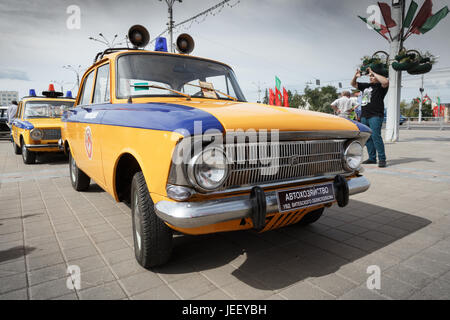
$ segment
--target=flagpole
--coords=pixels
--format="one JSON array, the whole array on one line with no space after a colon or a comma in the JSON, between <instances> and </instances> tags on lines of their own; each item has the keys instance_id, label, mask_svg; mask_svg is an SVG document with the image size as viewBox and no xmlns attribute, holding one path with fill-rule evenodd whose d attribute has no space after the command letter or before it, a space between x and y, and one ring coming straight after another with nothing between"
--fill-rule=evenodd
<instances>
[{"instance_id":1,"label":"flagpole","mask_svg":"<svg viewBox=\"0 0 450 320\"><path fill-rule=\"evenodd\" d=\"M396 22L396 26L392 28L392 32L394 35L393 40L390 45L389 68L389 89L387 97L386 127L385 136L385 142L394 142L398 141L399 137L400 102L401 96L401 80L402 78L401 71L397 71L392 68L392 62L398 54L403 44L403 13L405 5L405 0L394 0L392 8L392 19Z\"/></svg>"}]
</instances>

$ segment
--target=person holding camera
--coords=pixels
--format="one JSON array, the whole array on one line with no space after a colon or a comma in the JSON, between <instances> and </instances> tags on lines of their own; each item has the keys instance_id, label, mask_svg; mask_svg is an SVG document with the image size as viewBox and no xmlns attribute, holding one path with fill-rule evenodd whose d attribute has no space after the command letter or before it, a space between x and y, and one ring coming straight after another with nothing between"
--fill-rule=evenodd
<instances>
[{"instance_id":1,"label":"person holding camera","mask_svg":"<svg viewBox=\"0 0 450 320\"><path fill-rule=\"evenodd\" d=\"M351 82L351 85L362 92L361 109L361 123L367 125L372 130L372 134L366 144L369 156L369 159L363 162L363 164L377 164L377 153L378 155L378 166L382 168L386 167L386 159L384 143L381 134L381 129L384 118L384 100L389 88L389 80L385 77L368 68L367 70L370 78L370 83L365 83L357 82L357 78L361 77L361 72L358 68Z\"/></svg>"}]
</instances>

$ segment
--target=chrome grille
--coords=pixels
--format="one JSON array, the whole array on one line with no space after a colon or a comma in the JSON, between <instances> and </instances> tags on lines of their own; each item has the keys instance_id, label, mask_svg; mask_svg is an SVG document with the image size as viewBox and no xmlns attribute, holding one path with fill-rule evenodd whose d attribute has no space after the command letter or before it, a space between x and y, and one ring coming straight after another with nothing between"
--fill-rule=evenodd
<instances>
[{"instance_id":1,"label":"chrome grille","mask_svg":"<svg viewBox=\"0 0 450 320\"><path fill-rule=\"evenodd\" d=\"M231 163L230 170L230 174L223 186L224 189L249 185L254 185L312 177L334 174L344 173L342 162L342 156L345 140L319 140L315 141L297 141L266 143L243 143L229 144L225 145L227 157Z\"/></svg>"},{"instance_id":2,"label":"chrome grille","mask_svg":"<svg viewBox=\"0 0 450 320\"><path fill-rule=\"evenodd\" d=\"M42 140L59 140L61 137L61 130L59 129L43 129L43 136Z\"/></svg>"}]
</instances>

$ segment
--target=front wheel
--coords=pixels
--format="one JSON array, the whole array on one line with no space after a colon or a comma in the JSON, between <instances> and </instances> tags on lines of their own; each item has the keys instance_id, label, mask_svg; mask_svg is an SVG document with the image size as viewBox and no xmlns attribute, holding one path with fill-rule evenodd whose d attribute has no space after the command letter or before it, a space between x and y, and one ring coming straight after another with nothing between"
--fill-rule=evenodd
<instances>
[{"instance_id":1,"label":"front wheel","mask_svg":"<svg viewBox=\"0 0 450 320\"><path fill-rule=\"evenodd\" d=\"M308 213L300 220L300 224L303 225L308 225L313 223L319 220L321 217L323 213L325 208L322 208L315 210Z\"/></svg>"},{"instance_id":2,"label":"front wheel","mask_svg":"<svg viewBox=\"0 0 450 320\"><path fill-rule=\"evenodd\" d=\"M22 142L22 150L21 150L23 161L26 164L34 164L36 160L36 153L28 150L25 146L25 143Z\"/></svg>"},{"instance_id":3,"label":"front wheel","mask_svg":"<svg viewBox=\"0 0 450 320\"><path fill-rule=\"evenodd\" d=\"M90 184L90 178L83 171L78 168L75 161L70 152L69 153L69 163L70 177L73 188L77 191L84 191L88 189Z\"/></svg>"},{"instance_id":4,"label":"front wheel","mask_svg":"<svg viewBox=\"0 0 450 320\"><path fill-rule=\"evenodd\" d=\"M156 214L154 208L154 204L151 198L142 172L137 172L132 179L131 194L131 202L132 220L135 256L139 264L145 268L149 268L159 266L165 264L170 258L172 250L172 242L173 236L172 231Z\"/></svg>"}]
</instances>

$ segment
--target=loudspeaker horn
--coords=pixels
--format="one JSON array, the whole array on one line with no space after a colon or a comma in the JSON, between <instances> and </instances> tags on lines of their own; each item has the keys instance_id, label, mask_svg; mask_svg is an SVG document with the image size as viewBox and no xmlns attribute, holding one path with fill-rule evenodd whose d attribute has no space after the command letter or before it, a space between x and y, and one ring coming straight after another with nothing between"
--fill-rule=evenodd
<instances>
[{"instance_id":1,"label":"loudspeaker horn","mask_svg":"<svg viewBox=\"0 0 450 320\"><path fill-rule=\"evenodd\" d=\"M128 34L128 38L135 48L143 48L149 43L150 37L148 30L143 26L141 25L134 25L129 29Z\"/></svg>"},{"instance_id":2,"label":"loudspeaker horn","mask_svg":"<svg viewBox=\"0 0 450 320\"><path fill-rule=\"evenodd\" d=\"M176 46L178 51L183 54L190 54L193 50L195 46L195 43L193 39L189 34L184 33L180 35L179 35L176 42Z\"/></svg>"}]
</instances>

